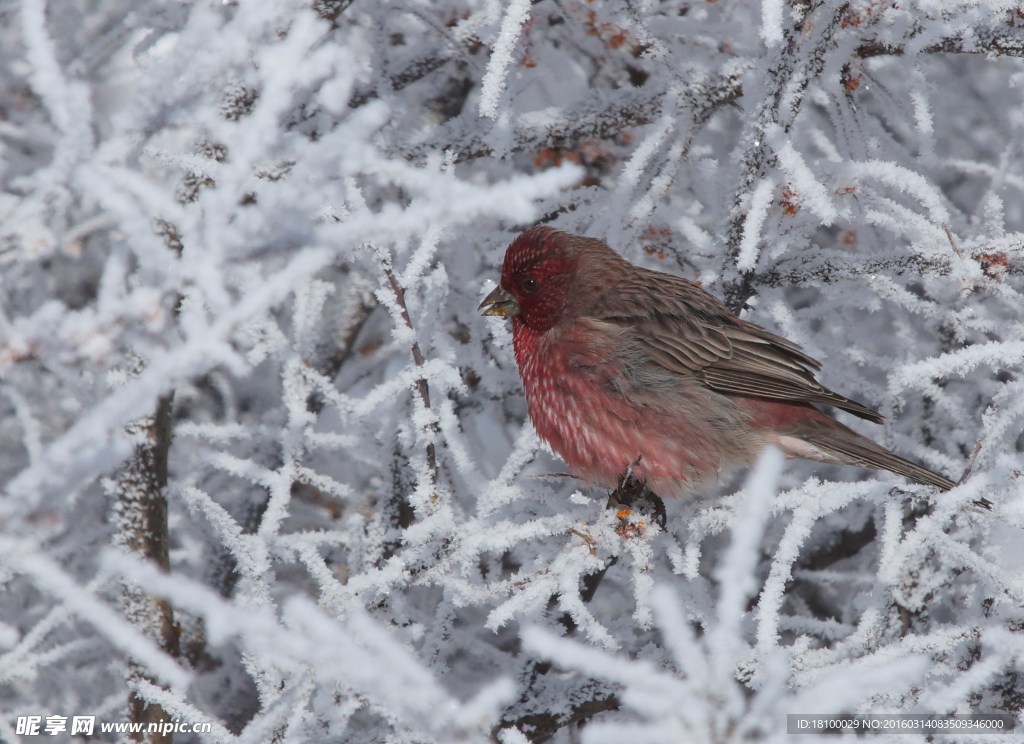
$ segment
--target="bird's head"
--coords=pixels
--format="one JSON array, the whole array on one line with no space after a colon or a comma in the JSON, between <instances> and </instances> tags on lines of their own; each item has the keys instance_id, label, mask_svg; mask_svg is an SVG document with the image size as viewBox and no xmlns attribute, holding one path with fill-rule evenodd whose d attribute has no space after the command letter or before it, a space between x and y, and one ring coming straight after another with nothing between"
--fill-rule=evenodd
<instances>
[{"instance_id":1,"label":"bird's head","mask_svg":"<svg viewBox=\"0 0 1024 744\"><path fill-rule=\"evenodd\" d=\"M606 252L616 259L618 255L600 241L570 235L546 226L538 226L525 231L510 244L505 254L500 285L479 305L486 315L516 317L531 330L537 333L544 333L570 316L573 301L580 291L580 275L592 264L595 252Z\"/></svg>"}]
</instances>

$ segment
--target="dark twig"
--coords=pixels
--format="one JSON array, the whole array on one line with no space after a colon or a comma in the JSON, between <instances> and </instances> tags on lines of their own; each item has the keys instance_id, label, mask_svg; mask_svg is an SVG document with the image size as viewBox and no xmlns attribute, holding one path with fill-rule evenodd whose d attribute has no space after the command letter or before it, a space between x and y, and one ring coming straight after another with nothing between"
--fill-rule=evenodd
<instances>
[{"instance_id":1,"label":"dark twig","mask_svg":"<svg viewBox=\"0 0 1024 744\"><path fill-rule=\"evenodd\" d=\"M860 260L850 260L849 254L821 250L814 254L783 260L767 270L751 273L748 278L751 288L764 287L774 288L810 285L819 283L830 284L840 281L878 274L927 276L940 277L949 275L953 267L948 259L928 257L917 254L865 258ZM1010 260L1000 265L1008 275L1024 277L1024 263Z\"/></svg>"},{"instance_id":2,"label":"dark twig","mask_svg":"<svg viewBox=\"0 0 1024 744\"><path fill-rule=\"evenodd\" d=\"M961 477L958 481L958 485L963 483L971 474L977 458L983 446L984 438L978 440L974 448L968 464Z\"/></svg>"},{"instance_id":3,"label":"dark twig","mask_svg":"<svg viewBox=\"0 0 1024 744\"><path fill-rule=\"evenodd\" d=\"M436 54L432 54L413 61L400 71L389 78L390 87L392 91L398 91L423 78L440 68L457 56L454 52L443 52ZM348 103L349 108L355 109L362 106L378 97L378 92L374 89L366 88L353 93Z\"/></svg>"},{"instance_id":4,"label":"dark twig","mask_svg":"<svg viewBox=\"0 0 1024 744\"><path fill-rule=\"evenodd\" d=\"M939 260L919 255L891 256L868 258L852 262L847 255L834 257L825 251L820 251L814 255L781 262L770 269L751 275L751 283L756 286L778 287L795 286L817 283L831 284L840 281L873 274L886 273L896 275L911 274L919 276L946 276L952 268L947 260Z\"/></svg>"},{"instance_id":5,"label":"dark twig","mask_svg":"<svg viewBox=\"0 0 1024 744\"><path fill-rule=\"evenodd\" d=\"M963 484L972 473L977 458L983 446L984 440L983 436L976 444L973 450L971 457L967 466L959 480L957 481L957 485ZM972 502L974 506L986 511L990 511L995 504L986 498L982 497Z\"/></svg>"},{"instance_id":6,"label":"dark twig","mask_svg":"<svg viewBox=\"0 0 1024 744\"><path fill-rule=\"evenodd\" d=\"M351 5L354 0L314 0L312 7L315 12L323 19L334 23L340 15Z\"/></svg>"},{"instance_id":7,"label":"dark twig","mask_svg":"<svg viewBox=\"0 0 1024 744\"><path fill-rule=\"evenodd\" d=\"M414 330L405 301L405 290L398 281L390 265L384 263L383 270L395 295L397 304L400 309L403 320L410 331ZM428 383L424 377L420 377L416 383L418 395L427 411L431 409ZM436 479L436 462L435 447L432 441L426 448L427 460L432 479ZM418 342L414 340L411 347L413 359L416 366L422 368L424 364L424 358L420 349Z\"/></svg>"},{"instance_id":8,"label":"dark twig","mask_svg":"<svg viewBox=\"0 0 1024 744\"><path fill-rule=\"evenodd\" d=\"M137 438L134 454L115 476L113 489L115 498L114 512L118 530L114 541L123 548L146 560L153 561L163 572L169 572L169 538L166 495L168 453L171 441L171 413L173 398L171 393L158 399L156 411L152 417L134 422L127 427L129 434ZM167 600L150 595L142 587L125 583L122 592L123 610L127 618L173 656L178 656L180 629L174 618L173 609ZM132 690L129 694L129 717L132 722L144 724L143 732L132 737L150 744L170 744L173 735L158 728L157 733L147 732L149 724L171 720L171 716L160 706L147 703ZM130 680L149 679L141 666L131 663Z\"/></svg>"},{"instance_id":9,"label":"dark twig","mask_svg":"<svg viewBox=\"0 0 1024 744\"><path fill-rule=\"evenodd\" d=\"M391 256L385 251L375 246L370 246L379 264L381 270L386 278L395 297L396 304L399 309L402 320L410 331L415 332L405 300L405 289L398 280L394 273L391 261ZM431 441L426 447L426 456L430 477L432 484L436 484L437 472L435 446ZM424 407L429 411L431 407L428 382L425 377L420 377L416 382L417 393ZM418 368L424 367L424 359L417 340L413 340L411 351L414 362ZM436 432L436 424L431 428ZM432 500L436 498L436 494L432 494Z\"/></svg>"},{"instance_id":10,"label":"dark twig","mask_svg":"<svg viewBox=\"0 0 1024 744\"><path fill-rule=\"evenodd\" d=\"M996 27L984 28L972 28L970 34L962 34L957 37L947 37L922 49L920 53L931 54L947 53L962 54L980 54L1017 57L1024 56L1024 34L1022 30L1006 25ZM873 39L857 48L857 56L863 59L886 55L904 55L906 43L913 40L916 33L904 40L903 45L893 45Z\"/></svg>"},{"instance_id":11,"label":"dark twig","mask_svg":"<svg viewBox=\"0 0 1024 744\"><path fill-rule=\"evenodd\" d=\"M549 740L562 728L579 723L599 713L619 709L621 704L616 695L612 694L605 697L592 699L571 707L568 713L556 714L548 712L528 714L514 720L502 720L498 730L516 727L524 734L527 739L535 744L541 744Z\"/></svg>"},{"instance_id":12,"label":"dark twig","mask_svg":"<svg viewBox=\"0 0 1024 744\"><path fill-rule=\"evenodd\" d=\"M951 230L947 224L943 224L943 228L950 244L955 253L961 258L963 258L964 254L958 245L953 235Z\"/></svg>"}]
</instances>

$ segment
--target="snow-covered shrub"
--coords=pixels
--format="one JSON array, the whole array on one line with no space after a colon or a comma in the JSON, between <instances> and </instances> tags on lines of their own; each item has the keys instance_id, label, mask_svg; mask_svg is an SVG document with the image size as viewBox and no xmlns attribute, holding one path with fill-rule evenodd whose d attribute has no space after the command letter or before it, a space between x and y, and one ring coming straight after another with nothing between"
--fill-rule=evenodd
<instances>
[{"instance_id":1,"label":"snow-covered shrub","mask_svg":"<svg viewBox=\"0 0 1024 744\"><path fill-rule=\"evenodd\" d=\"M0 740L17 741L18 718L55 715L210 724L208 733L175 735L180 741L575 741L643 741L782 738L786 712L1019 712L1024 705L1021 437L1024 347L1024 118L1024 6L1001 2L610 0L308 0L172 1L0 0ZM537 221L604 239L633 262L696 279L746 317L794 340L824 363L823 382L886 413L885 428L842 420L963 485L943 495L881 474L765 459L743 487L726 483L697 500L670 503L664 524L642 509L606 509L606 495L569 479L529 426L506 323L477 315L511 238Z\"/></svg>"}]
</instances>

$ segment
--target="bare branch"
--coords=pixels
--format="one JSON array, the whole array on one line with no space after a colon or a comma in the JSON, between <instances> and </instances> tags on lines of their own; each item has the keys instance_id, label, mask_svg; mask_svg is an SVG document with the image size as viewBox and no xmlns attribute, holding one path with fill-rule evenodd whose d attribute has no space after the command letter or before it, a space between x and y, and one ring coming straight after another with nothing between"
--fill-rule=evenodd
<instances>
[{"instance_id":1,"label":"bare branch","mask_svg":"<svg viewBox=\"0 0 1024 744\"><path fill-rule=\"evenodd\" d=\"M333 22L351 5L354 0L314 0L312 7L319 17L325 20Z\"/></svg>"},{"instance_id":2,"label":"bare branch","mask_svg":"<svg viewBox=\"0 0 1024 744\"><path fill-rule=\"evenodd\" d=\"M952 269L950 261L916 254L897 256L883 256L851 261L847 255L831 251L820 250L817 254L803 256L782 261L767 270L750 273L749 280L751 288L762 287L789 287L820 283L831 284L840 281L878 274L925 276L947 276ZM1024 276L1024 262L1006 260L999 262L998 266L1005 274L1013 276ZM977 253L973 255L985 265L984 254ZM1000 275L993 272L987 275L994 280Z\"/></svg>"},{"instance_id":3,"label":"bare branch","mask_svg":"<svg viewBox=\"0 0 1024 744\"><path fill-rule=\"evenodd\" d=\"M390 265L384 265L383 270L396 297L396 301L401 310L402 318L409 329L414 330L405 301L405 290L398 281ZM421 376L416 382L418 394L425 408L431 410L431 405L427 380ZM427 444L426 453L428 466L431 473L431 477L436 479L436 459L434 443ZM412 356L417 367L424 367L424 358L418 344L418 341L414 341L411 346Z\"/></svg>"},{"instance_id":4,"label":"bare branch","mask_svg":"<svg viewBox=\"0 0 1024 744\"><path fill-rule=\"evenodd\" d=\"M620 709L621 703L615 694L600 697L572 706L568 712L561 715L547 712L524 715L514 720L503 720L498 730L516 727L532 742L540 744L549 740L561 729L584 721L599 713Z\"/></svg>"},{"instance_id":5,"label":"bare branch","mask_svg":"<svg viewBox=\"0 0 1024 744\"><path fill-rule=\"evenodd\" d=\"M436 71L457 55L450 51L443 51L436 54L432 54L415 60L389 79L390 86L393 91L398 91ZM379 97L376 89L366 88L353 93L347 105L354 110Z\"/></svg>"},{"instance_id":6,"label":"bare branch","mask_svg":"<svg viewBox=\"0 0 1024 744\"><path fill-rule=\"evenodd\" d=\"M945 53L966 54L980 54L1017 57L1024 56L1024 30L1005 24L999 26L972 29L970 34L962 34L957 37L947 37L922 49L920 53L933 54ZM900 45L894 45L878 40L872 40L858 47L857 56L863 59L885 55L903 55L907 44L914 39L915 33L910 36Z\"/></svg>"},{"instance_id":7,"label":"bare branch","mask_svg":"<svg viewBox=\"0 0 1024 744\"><path fill-rule=\"evenodd\" d=\"M171 439L171 415L173 393L159 398L154 416L134 422L128 426L128 433L138 438L135 452L114 479L115 519L118 526L115 542L125 549L156 564L163 572L170 572L166 493L168 456ZM123 611L131 622L157 641L161 647L173 656L178 656L180 629L174 619L172 607L167 600L153 596L137 585L124 584L122 588ZM128 694L131 722L147 724L171 720L171 716L158 705L148 704L133 691ZM135 738L152 744L170 744L173 736L160 728L156 733L141 733ZM140 666L131 664L131 679L148 678Z\"/></svg>"}]
</instances>

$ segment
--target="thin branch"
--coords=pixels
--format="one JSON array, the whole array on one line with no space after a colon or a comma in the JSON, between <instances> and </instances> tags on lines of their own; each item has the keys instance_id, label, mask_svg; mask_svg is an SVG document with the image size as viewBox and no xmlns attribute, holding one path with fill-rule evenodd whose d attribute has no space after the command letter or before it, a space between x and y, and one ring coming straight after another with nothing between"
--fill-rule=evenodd
<instances>
[{"instance_id":1,"label":"thin branch","mask_svg":"<svg viewBox=\"0 0 1024 744\"><path fill-rule=\"evenodd\" d=\"M548 712L528 714L514 720L503 720L497 730L517 727L527 739L535 744L541 744L549 740L561 729L571 725L578 724L602 712L618 710L622 704L616 695L612 694L605 697L592 699L571 707L568 712L560 715Z\"/></svg>"},{"instance_id":2,"label":"thin branch","mask_svg":"<svg viewBox=\"0 0 1024 744\"><path fill-rule=\"evenodd\" d=\"M978 456L982 448L984 441L984 437L982 437L976 443L968 464L961 477L958 481L958 485L966 481L972 472Z\"/></svg>"},{"instance_id":3,"label":"thin branch","mask_svg":"<svg viewBox=\"0 0 1024 744\"><path fill-rule=\"evenodd\" d=\"M952 268L948 261L934 259L915 254L902 256L873 258L856 261L833 259L825 251L811 257L804 257L782 262L763 272L751 273L749 281L751 287L784 287L820 283L831 284L839 281L882 273L896 275L911 274L919 276L947 276Z\"/></svg>"},{"instance_id":4,"label":"thin branch","mask_svg":"<svg viewBox=\"0 0 1024 744\"><path fill-rule=\"evenodd\" d=\"M1024 30L1007 25L997 27L983 28L972 28L970 34L962 34L957 37L947 37L922 49L920 53L930 54L945 53L968 54L980 54L1019 57L1024 56ZM906 45L917 35L916 31L900 45L894 45L878 40L872 40L858 47L856 55L863 59L886 55L904 55Z\"/></svg>"},{"instance_id":5,"label":"thin branch","mask_svg":"<svg viewBox=\"0 0 1024 744\"><path fill-rule=\"evenodd\" d=\"M953 268L948 259L927 257L917 254L868 258L860 260L849 260L847 253L840 257L830 251L820 251L816 254L785 260L768 269L750 274L749 283L751 288L765 287L778 288L822 283L827 284L876 274L928 276L939 277L948 276ZM1011 260L1000 261L999 267L1009 276L1024 276L1024 263ZM985 254L974 253L975 258Z\"/></svg>"},{"instance_id":6,"label":"thin branch","mask_svg":"<svg viewBox=\"0 0 1024 744\"><path fill-rule=\"evenodd\" d=\"M375 248L374 252L379 260L381 269L388 281L393 292L403 321L409 330L415 332L405 301L405 290L400 283L394 273L390 262L390 258L380 250ZM417 393L426 410L432 410L430 400L428 383L425 377L420 377L416 382ZM434 442L429 442L426 447L426 456L432 484L436 482L436 456ZM417 340L414 340L411 346L412 357L416 366L422 368L424 364L424 359ZM434 424L432 428L436 432L438 427Z\"/></svg>"},{"instance_id":7,"label":"thin branch","mask_svg":"<svg viewBox=\"0 0 1024 744\"><path fill-rule=\"evenodd\" d=\"M323 19L333 23L355 0L314 0L312 7L315 12Z\"/></svg>"},{"instance_id":8,"label":"thin branch","mask_svg":"<svg viewBox=\"0 0 1024 744\"><path fill-rule=\"evenodd\" d=\"M458 55L450 50L436 54L427 55L412 62L389 79L390 86L392 91L398 91L436 71ZM353 93L348 103L349 108L354 109L362 106L378 97L377 89L366 88Z\"/></svg>"}]
</instances>

